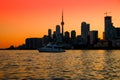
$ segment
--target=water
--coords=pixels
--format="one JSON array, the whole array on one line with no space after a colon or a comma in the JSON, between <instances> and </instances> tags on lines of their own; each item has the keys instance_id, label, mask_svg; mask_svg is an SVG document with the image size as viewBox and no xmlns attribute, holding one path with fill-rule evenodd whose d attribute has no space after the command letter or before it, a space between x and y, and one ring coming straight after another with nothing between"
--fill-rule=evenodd
<instances>
[{"instance_id":1,"label":"water","mask_svg":"<svg viewBox=\"0 0 120 80\"><path fill-rule=\"evenodd\" d=\"M108 50L110 51L102 50L67 50L66 52L62 53L40 53L36 50L14 50L8 51L10 50L6 50L4 51L0 51L0 80L120 80L120 50Z\"/></svg>"}]
</instances>

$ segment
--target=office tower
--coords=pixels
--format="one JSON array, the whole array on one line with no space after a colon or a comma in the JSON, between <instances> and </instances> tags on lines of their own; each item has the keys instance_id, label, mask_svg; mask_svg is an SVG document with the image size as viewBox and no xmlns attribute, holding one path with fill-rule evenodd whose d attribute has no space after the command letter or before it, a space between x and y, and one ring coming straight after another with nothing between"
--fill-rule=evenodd
<instances>
[{"instance_id":1,"label":"office tower","mask_svg":"<svg viewBox=\"0 0 120 80\"><path fill-rule=\"evenodd\" d=\"M69 32L67 30L65 33L65 38L70 38Z\"/></svg>"},{"instance_id":2,"label":"office tower","mask_svg":"<svg viewBox=\"0 0 120 80\"><path fill-rule=\"evenodd\" d=\"M54 31L53 34L53 41L56 42L56 31Z\"/></svg>"},{"instance_id":3,"label":"office tower","mask_svg":"<svg viewBox=\"0 0 120 80\"><path fill-rule=\"evenodd\" d=\"M98 41L98 31L90 31L90 44L92 45L97 43Z\"/></svg>"},{"instance_id":4,"label":"office tower","mask_svg":"<svg viewBox=\"0 0 120 80\"><path fill-rule=\"evenodd\" d=\"M106 16L104 19L105 32L105 40L109 41L114 39L115 35L115 29L112 23L112 17L110 16Z\"/></svg>"},{"instance_id":5,"label":"office tower","mask_svg":"<svg viewBox=\"0 0 120 80\"><path fill-rule=\"evenodd\" d=\"M53 38L56 38L56 31L54 31L53 34Z\"/></svg>"},{"instance_id":6,"label":"office tower","mask_svg":"<svg viewBox=\"0 0 120 80\"><path fill-rule=\"evenodd\" d=\"M71 38L74 39L76 38L76 32L77 31L73 30L71 32Z\"/></svg>"},{"instance_id":7,"label":"office tower","mask_svg":"<svg viewBox=\"0 0 120 80\"><path fill-rule=\"evenodd\" d=\"M71 44L74 44L72 45L76 44L76 32L77 31L73 30L71 32Z\"/></svg>"},{"instance_id":8,"label":"office tower","mask_svg":"<svg viewBox=\"0 0 120 80\"><path fill-rule=\"evenodd\" d=\"M40 38L27 38L25 42L26 48L29 49L36 49L42 47L42 39Z\"/></svg>"},{"instance_id":9,"label":"office tower","mask_svg":"<svg viewBox=\"0 0 120 80\"><path fill-rule=\"evenodd\" d=\"M48 29L48 37L52 37L52 30L50 29Z\"/></svg>"},{"instance_id":10,"label":"office tower","mask_svg":"<svg viewBox=\"0 0 120 80\"><path fill-rule=\"evenodd\" d=\"M70 43L70 35L68 31L65 32L64 42L66 43Z\"/></svg>"},{"instance_id":11,"label":"office tower","mask_svg":"<svg viewBox=\"0 0 120 80\"><path fill-rule=\"evenodd\" d=\"M64 36L64 22L63 17L64 19L63 12L62 10L62 20L61 24L62 28L62 39Z\"/></svg>"},{"instance_id":12,"label":"office tower","mask_svg":"<svg viewBox=\"0 0 120 80\"><path fill-rule=\"evenodd\" d=\"M60 32L60 25L56 25L56 38L57 42L62 42L62 38Z\"/></svg>"},{"instance_id":13,"label":"office tower","mask_svg":"<svg viewBox=\"0 0 120 80\"><path fill-rule=\"evenodd\" d=\"M52 42L53 40L52 41L53 37L52 34L52 30L50 29L48 29L48 34L47 39L48 37L48 42Z\"/></svg>"},{"instance_id":14,"label":"office tower","mask_svg":"<svg viewBox=\"0 0 120 80\"><path fill-rule=\"evenodd\" d=\"M56 25L56 35L60 35L60 25Z\"/></svg>"},{"instance_id":15,"label":"office tower","mask_svg":"<svg viewBox=\"0 0 120 80\"><path fill-rule=\"evenodd\" d=\"M85 45L89 44L88 43L88 39L89 41L88 37L90 29L90 24L85 23L87 22L82 22L81 25L81 36L83 40L82 44L83 43Z\"/></svg>"},{"instance_id":16,"label":"office tower","mask_svg":"<svg viewBox=\"0 0 120 80\"><path fill-rule=\"evenodd\" d=\"M77 43L78 45L82 45L82 41L83 43L81 35L78 35L77 38Z\"/></svg>"}]
</instances>

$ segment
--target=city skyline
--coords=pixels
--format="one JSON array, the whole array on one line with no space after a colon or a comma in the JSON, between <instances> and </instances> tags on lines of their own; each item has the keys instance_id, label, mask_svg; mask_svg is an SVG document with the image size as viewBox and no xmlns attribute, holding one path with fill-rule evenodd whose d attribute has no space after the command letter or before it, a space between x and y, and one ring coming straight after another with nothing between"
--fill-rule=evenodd
<instances>
[{"instance_id":1,"label":"city skyline","mask_svg":"<svg viewBox=\"0 0 120 80\"><path fill-rule=\"evenodd\" d=\"M60 25L56 25L56 30L54 31L51 30L53 29L48 29L48 34L46 35L42 35L44 36L40 38L30 37L25 39L25 44L22 44L16 47L13 45L12 45L8 48L5 49L9 49L37 49L42 47L43 46L47 46L45 45L52 43L50 44L55 44L61 46L61 48L68 49L119 49L120 47L120 27L118 27L114 26L112 20L112 16L110 16L106 15L104 18L104 26L103 39L100 39L98 36L98 30L90 30L90 24L86 23L87 22L82 22L81 25L81 35L76 35L76 31L75 30L71 30L71 33L67 31L64 32L64 27L63 14L63 10L62 12L62 18L61 27Z\"/></svg>"},{"instance_id":2,"label":"city skyline","mask_svg":"<svg viewBox=\"0 0 120 80\"><path fill-rule=\"evenodd\" d=\"M55 27L57 24L60 25L61 19L61 6L64 10L64 21L65 23L64 28L64 32L67 31L76 30L78 36L79 35L81 34L81 22L85 21L86 22L90 24L90 29L93 30L98 30L99 32L99 37L103 38L102 37L102 34L104 30L104 18L105 14L103 14L107 11L112 13L108 13L109 16L110 14L113 18L113 22L115 26L119 27L120 25L120 18L119 14L120 14L119 10L120 6L119 7L120 1L118 0L109 0L103 1L105 0L98 1L92 0L90 1L86 0L82 0L78 1L70 0L69 2L66 0L67 1L60 0L62 1L57 0L59 1L50 0L52 1L47 0L43 1L42 0L30 1L29 2L26 0L27 1L20 0L22 1L12 1L7 0L3 1L1 1L1 7L2 7L0 11L1 11L0 16L1 17L0 22L1 31L0 32L0 48L5 48L11 46L9 45L13 45L17 46L23 43L24 43L25 38L30 37L41 37L45 34L47 34L47 30L50 28L55 31ZM5 2L5 1L9 1L7 2L9 3ZM27 6L24 5L28 4L27 5ZM98 4L99 2L99 6ZM96 9L95 7L96 5Z\"/></svg>"}]
</instances>

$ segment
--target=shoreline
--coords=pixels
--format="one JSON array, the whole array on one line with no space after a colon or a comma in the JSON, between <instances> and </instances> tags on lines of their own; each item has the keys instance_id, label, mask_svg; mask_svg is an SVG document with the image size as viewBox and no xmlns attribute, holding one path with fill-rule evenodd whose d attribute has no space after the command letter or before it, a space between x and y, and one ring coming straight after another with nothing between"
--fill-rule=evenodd
<instances>
[{"instance_id":1,"label":"shoreline","mask_svg":"<svg viewBox=\"0 0 120 80\"><path fill-rule=\"evenodd\" d=\"M74 49L64 49L67 50L120 50L120 48L76 48ZM0 49L1 50L38 50L36 49Z\"/></svg>"}]
</instances>

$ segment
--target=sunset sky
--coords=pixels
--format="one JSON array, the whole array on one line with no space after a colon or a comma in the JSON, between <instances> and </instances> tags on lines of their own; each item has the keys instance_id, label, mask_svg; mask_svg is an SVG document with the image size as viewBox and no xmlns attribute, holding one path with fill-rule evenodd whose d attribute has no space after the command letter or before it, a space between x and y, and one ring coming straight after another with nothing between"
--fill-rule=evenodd
<instances>
[{"instance_id":1,"label":"sunset sky","mask_svg":"<svg viewBox=\"0 0 120 80\"><path fill-rule=\"evenodd\" d=\"M61 20L62 8L64 11L64 20L65 24L64 28L66 32L67 31L76 30L78 36L79 35L81 34L81 22L84 21L85 21L91 25L90 28L92 30L99 30L99 37L102 38L102 34L104 30L104 20L105 12L109 12L108 15L112 16L113 22L116 27L120 27L120 0L0 0L0 48L5 48L10 46L11 45L17 46L21 44L25 43L25 39L29 37L41 37L46 34L47 34L48 29L51 28L54 32L56 24L60 24Z\"/></svg>"}]
</instances>

